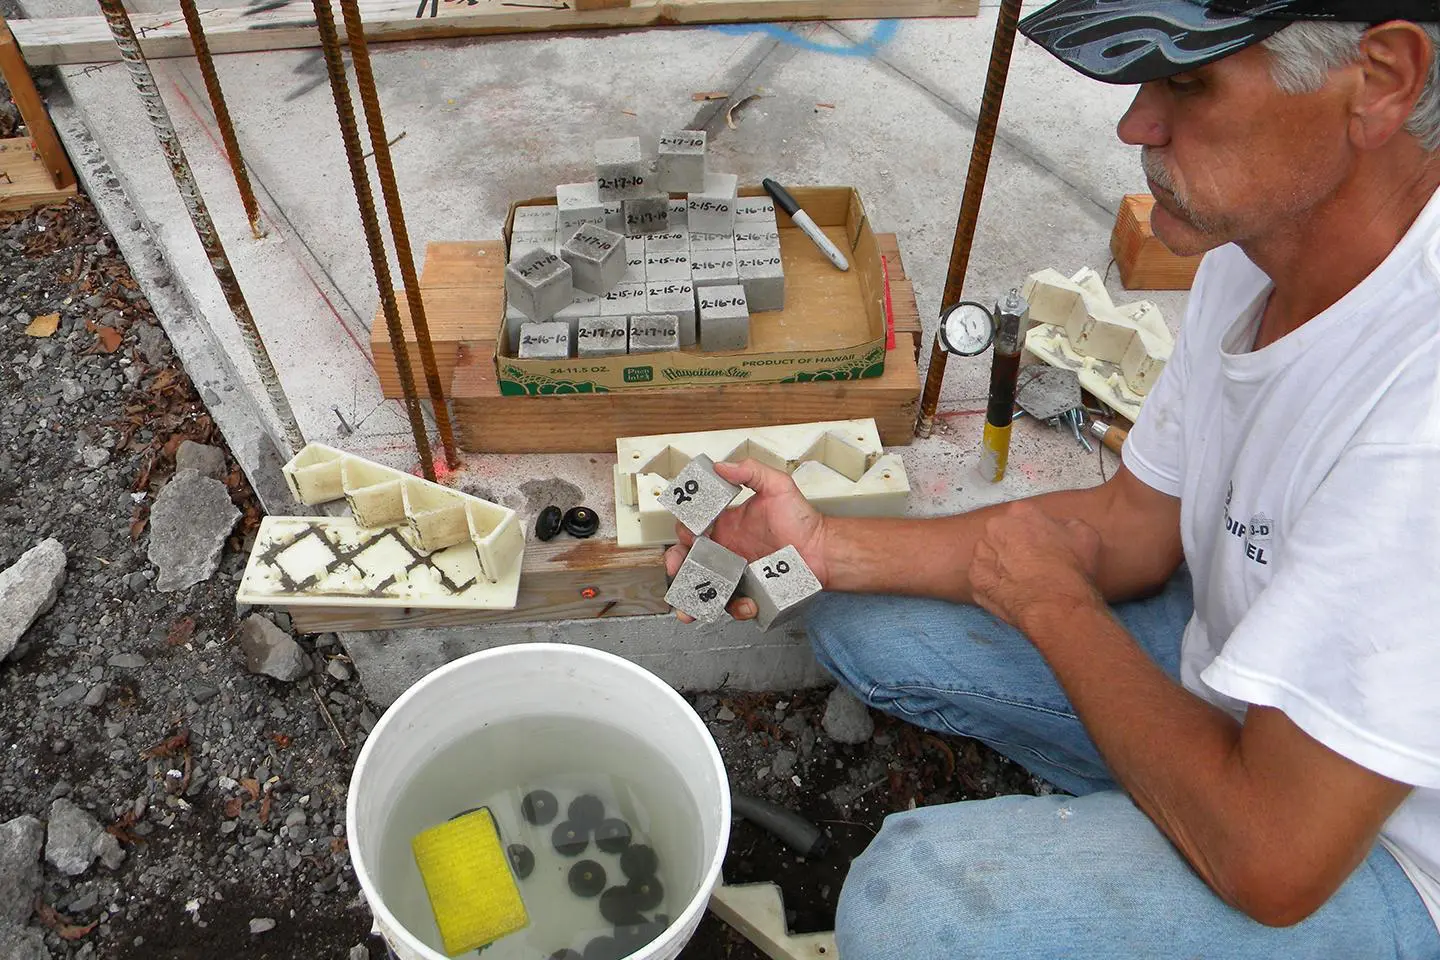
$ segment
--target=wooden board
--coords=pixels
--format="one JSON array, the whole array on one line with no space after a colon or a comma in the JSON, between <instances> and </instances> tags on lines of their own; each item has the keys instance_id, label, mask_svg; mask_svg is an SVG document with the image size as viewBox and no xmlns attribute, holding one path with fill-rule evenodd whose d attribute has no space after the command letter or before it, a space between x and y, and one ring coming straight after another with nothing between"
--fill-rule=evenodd
<instances>
[{"instance_id":1,"label":"wooden board","mask_svg":"<svg viewBox=\"0 0 1440 960\"><path fill-rule=\"evenodd\" d=\"M368 41L374 42L603 28L619 28L732 22L976 16L979 0L634 0L630 5L577 11L561 0L554 0L555 8L522 5L496 0L414 0L359 0ZM280 8L250 13L244 7L208 9L201 11L211 49L216 54L319 46L310 3L294 0ZM11 27L31 65L68 64L117 60L118 56L112 36L102 16L16 20ZM144 53L151 58L192 56L193 50L180 12L131 15Z\"/></svg>"},{"instance_id":2,"label":"wooden board","mask_svg":"<svg viewBox=\"0 0 1440 960\"><path fill-rule=\"evenodd\" d=\"M76 182L72 168L29 71L27 64L3 17L0 17L0 73L3 77L37 151L50 178L50 186L56 189L73 187Z\"/></svg>"},{"instance_id":3,"label":"wooden board","mask_svg":"<svg viewBox=\"0 0 1440 960\"><path fill-rule=\"evenodd\" d=\"M60 202L75 196L77 191L73 182L62 188L56 187L45 163L33 149L26 138L0 139L0 211L14 211L27 210L39 205Z\"/></svg>"},{"instance_id":4,"label":"wooden board","mask_svg":"<svg viewBox=\"0 0 1440 960\"><path fill-rule=\"evenodd\" d=\"M1123 198L1111 240L1111 248L1116 260L1123 286L1129 290L1187 290L1191 287L1202 256L1177 256L1155 237L1151 229L1150 218L1155 200L1151 195L1128 195Z\"/></svg>"},{"instance_id":5,"label":"wooden board","mask_svg":"<svg viewBox=\"0 0 1440 960\"><path fill-rule=\"evenodd\" d=\"M288 610L296 626L303 632L363 631L415 627L457 627L488 623L623 617L666 613L670 609L664 598L667 589L662 548L620 549L613 541L596 539L579 541L567 538L548 543L532 542L527 545L516 609L501 611L424 610L415 608L361 609L339 606L296 606Z\"/></svg>"}]
</instances>

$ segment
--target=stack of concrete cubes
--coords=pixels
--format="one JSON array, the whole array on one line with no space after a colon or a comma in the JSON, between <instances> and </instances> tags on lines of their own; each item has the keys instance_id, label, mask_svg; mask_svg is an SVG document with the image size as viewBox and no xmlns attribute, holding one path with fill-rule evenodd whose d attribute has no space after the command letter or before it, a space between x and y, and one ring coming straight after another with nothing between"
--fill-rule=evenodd
<instances>
[{"instance_id":1,"label":"stack of concrete cubes","mask_svg":"<svg viewBox=\"0 0 1440 960\"><path fill-rule=\"evenodd\" d=\"M561 356L597 357L697 348L706 352L733 352L747 348L752 314L784 309L785 282L774 203L768 198L738 198L736 176L708 170L705 131L682 130L659 137L653 159L637 137L603 140L595 144L595 180L557 186L555 205L516 208L506 278L507 301L506 328L510 356L542 351L547 360ZM559 327L526 328L563 321L569 337L563 355L555 341Z\"/></svg>"}]
</instances>

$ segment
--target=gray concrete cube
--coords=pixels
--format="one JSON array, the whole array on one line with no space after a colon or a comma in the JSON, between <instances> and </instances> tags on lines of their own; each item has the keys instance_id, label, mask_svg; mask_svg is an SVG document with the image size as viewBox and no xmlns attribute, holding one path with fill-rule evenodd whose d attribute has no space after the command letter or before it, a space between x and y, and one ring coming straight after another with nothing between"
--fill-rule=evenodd
<instances>
[{"instance_id":1,"label":"gray concrete cube","mask_svg":"<svg viewBox=\"0 0 1440 960\"><path fill-rule=\"evenodd\" d=\"M523 325L532 321L511 304L507 303L504 324L505 356L515 357L518 352L520 330Z\"/></svg>"},{"instance_id":2,"label":"gray concrete cube","mask_svg":"<svg viewBox=\"0 0 1440 960\"><path fill-rule=\"evenodd\" d=\"M645 275L647 282L659 282L691 279L692 264L688 255L680 252L647 254L645 265Z\"/></svg>"},{"instance_id":3,"label":"gray concrete cube","mask_svg":"<svg viewBox=\"0 0 1440 960\"><path fill-rule=\"evenodd\" d=\"M509 262L513 262L525 254L537 249L551 253L556 253L556 233L553 229L548 231L528 231L524 232L516 231L512 233L509 250Z\"/></svg>"},{"instance_id":4,"label":"gray concrete cube","mask_svg":"<svg viewBox=\"0 0 1440 960\"><path fill-rule=\"evenodd\" d=\"M795 618L820 595L823 587L793 545L786 547L748 565L744 573L738 592L756 603L757 621L763 631Z\"/></svg>"},{"instance_id":5,"label":"gray concrete cube","mask_svg":"<svg viewBox=\"0 0 1440 960\"><path fill-rule=\"evenodd\" d=\"M634 354L680 350L679 332L679 319L673 315L647 315L633 315L629 319L629 353Z\"/></svg>"},{"instance_id":6,"label":"gray concrete cube","mask_svg":"<svg viewBox=\"0 0 1440 960\"><path fill-rule=\"evenodd\" d=\"M712 251L733 252L735 248L734 233L691 233L689 237L689 243L692 256L701 251Z\"/></svg>"},{"instance_id":7,"label":"gray concrete cube","mask_svg":"<svg viewBox=\"0 0 1440 960\"><path fill-rule=\"evenodd\" d=\"M775 206L773 200L768 197L746 197L737 199L736 210L736 225L749 222L774 222L776 218Z\"/></svg>"},{"instance_id":8,"label":"gray concrete cube","mask_svg":"<svg viewBox=\"0 0 1440 960\"><path fill-rule=\"evenodd\" d=\"M626 270L621 282L628 283L643 283L647 281L646 268L646 256L645 239L641 237L628 237L626 241Z\"/></svg>"},{"instance_id":9,"label":"gray concrete cube","mask_svg":"<svg viewBox=\"0 0 1440 960\"><path fill-rule=\"evenodd\" d=\"M697 290L699 334L700 349L705 352L737 351L747 349L749 342L749 310L743 287L735 285L708 287Z\"/></svg>"},{"instance_id":10,"label":"gray concrete cube","mask_svg":"<svg viewBox=\"0 0 1440 960\"><path fill-rule=\"evenodd\" d=\"M506 266L505 281L507 303L532 320L548 320L570 303L573 297L573 283L570 265L552 252L535 249Z\"/></svg>"},{"instance_id":11,"label":"gray concrete cube","mask_svg":"<svg viewBox=\"0 0 1440 960\"><path fill-rule=\"evenodd\" d=\"M698 454L661 490L659 502L693 533L703 535L741 491L741 487L724 480L715 471L713 462L706 454Z\"/></svg>"},{"instance_id":12,"label":"gray concrete cube","mask_svg":"<svg viewBox=\"0 0 1440 960\"><path fill-rule=\"evenodd\" d=\"M628 352L629 320L625 317L597 317L580 318L575 336L576 354L581 358L623 355Z\"/></svg>"},{"instance_id":13,"label":"gray concrete cube","mask_svg":"<svg viewBox=\"0 0 1440 960\"><path fill-rule=\"evenodd\" d=\"M684 347L696 346L697 340L697 316L694 285L689 279L669 281L658 281L647 284L646 311L652 314L676 316L679 326L679 346Z\"/></svg>"},{"instance_id":14,"label":"gray concrete cube","mask_svg":"<svg viewBox=\"0 0 1440 960\"><path fill-rule=\"evenodd\" d=\"M629 316L647 311L647 285L643 283L619 283L600 300L599 316Z\"/></svg>"},{"instance_id":15,"label":"gray concrete cube","mask_svg":"<svg viewBox=\"0 0 1440 960\"><path fill-rule=\"evenodd\" d=\"M601 202L605 217L603 225L608 229L623 235L627 233L625 225L624 201Z\"/></svg>"},{"instance_id":16,"label":"gray concrete cube","mask_svg":"<svg viewBox=\"0 0 1440 960\"><path fill-rule=\"evenodd\" d=\"M688 200L670 200L668 208L668 221L670 230L688 230Z\"/></svg>"},{"instance_id":17,"label":"gray concrete cube","mask_svg":"<svg viewBox=\"0 0 1440 960\"><path fill-rule=\"evenodd\" d=\"M553 233L558 229L557 207L552 205L516 207L512 220L512 233L532 232Z\"/></svg>"},{"instance_id":18,"label":"gray concrete cube","mask_svg":"<svg viewBox=\"0 0 1440 960\"><path fill-rule=\"evenodd\" d=\"M664 233L650 235L645 238L647 255L666 253L679 253L688 254L690 250L690 237L688 231L682 230L672 230Z\"/></svg>"},{"instance_id":19,"label":"gray concrete cube","mask_svg":"<svg viewBox=\"0 0 1440 960\"><path fill-rule=\"evenodd\" d=\"M632 237L669 232L669 198L664 195L623 201L625 234Z\"/></svg>"},{"instance_id":20,"label":"gray concrete cube","mask_svg":"<svg viewBox=\"0 0 1440 960\"><path fill-rule=\"evenodd\" d=\"M666 598L671 607L685 613L701 623L715 623L727 616L726 606L738 588L746 566L744 559L706 537L700 537L695 541L667 591Z\"/></svg>"},{"instance_id":21,"label":"gray concrete cube","mask_svg":"<svg viewBox=\"0 0 1440 960\"><path fill-rule=\"evenodd\" d=\"M646 160L638 137L599 140L595 146L596 181L600 200L611 201L641 198L655 193L653 185L654 175L652 165Z\"/></svg>"},{"instance_id":22,"label":"gray concrete cube","mask_svg":"<svg viewBox=\"0 0 1440 960\"><path fill-rule=\"evenodd\" d=\"M740 284L744 289L751 314L768 311L783 310L785 303L785 281L782 256L779 247L763 249L737 251L736 261Z\"/></svg>"},{"instance_id":23,"label":"gray concrete cube","mask_svg":"<svg viewBox=\"0 0 1440 960\"><path fill-rule=\"evenodd\" d=\"M622 281L626 268L626 252L625 237L595 224L586 224L577 231L561 250L561 255L570 266L573 274L573 286L577 290L599 296L607 293Z\"/></svg>"},{"instance_id":24,"label":"gray concrete cube","mask_svg":"<svg viewBox=\"0 0 1440 960\"><path fill-rule=\"evenodd\" d=\"M720 250L702 250L691 261L693 282L697 290L705 287L720 286L732 286L739 283L736 254L732 251Z\"/></svg>"},{"instance_id":25,"label":"gray concrete cube","mask_svg":"<svg viewBox=\"0 0 1440 960\"><path fill-rule=\"evenodd\" d=\"M518 359L534 359L557 360L570 358L570 325L565 321L545 321L543 322L528 322L522 325L520 332L518 355Z\"/></svg>"},{"instance_id":26,"label":"gray concrete cube","mask_svg":"<svg viewBox=\"0 0 1440 960\"><path fill-rule=\"evenodd\" d=\"M557 240L562 247L580 226L589 223L603 226L605 222L605 208L599 197L596 182L557 185Z\"/></svg>"},{"instance_id":27,"label":"gray concrete cube","mask_svg":"<svg viewBox=\"0 0 1440 960\"><path fill-rule=\"evenodd\" d=\"M707 135L705 131L683 130L662 135L658 140L656 168L659 189L668 192L695 192L704 190L707 167L706 161Z\"/></svg>"},{"instance_id":28,"label":"gray concrete cube","mask_svg":"<svg viewBox=\"0 0 1440 960\"><path fill-rule=\"evenodd\" d=\"M780 246L780 239L778 230L771 226L752 223L742 223L737 226L734 236L734 244L737 251L767 249Z\"/></svg>"},{"instance_id":29,"label":"gray concrete cube","mask_svg":"<svg viewBox=\"0 0 1440 960\"><path fill-rule=\"evenodd\" d=\"M738 186L738 178L731 174L707 173L704 190L688 193L687 220L690 232L715 233L731 233L735 228L736 191Z\"/></svg>"}]
</instances>

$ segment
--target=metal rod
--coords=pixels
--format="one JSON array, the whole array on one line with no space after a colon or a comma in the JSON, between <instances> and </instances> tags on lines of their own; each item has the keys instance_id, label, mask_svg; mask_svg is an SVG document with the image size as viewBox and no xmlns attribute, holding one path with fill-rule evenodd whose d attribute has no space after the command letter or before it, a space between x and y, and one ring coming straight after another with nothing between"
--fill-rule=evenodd
<instances>
[{"instance_id":1,"label":"metal rod","mask_svg":"<svg viewBox=\"0 0 1440 960\"><path fill-rule=\"evenodd\" d=\"M1021 0L1002 0L992 46L991 57L979 112L964 196L958 221L941 305L941 309L960 300L965 283L983 196L1020 16ZM920 438L930 437L941 393L948 355L936 340L933 346L916 431Z\"/></svg>"},{"instance_id":2,"label":"metal rod","mask_svg":"<svg viewBox=\"0 0 1440 960\"><path fill-rule=\"evenodd\" d=\"M460 465L448 408L436 361L390 150L357 0L340 0L346 34L360 100L363 108L377 170L377 174L389 219L392 238L409 307L430 398L445 454L447 466L453 470Z\"/></svg>"},{"instance_id":3,"label":"metal rod","mask_svg":"<svg viewBox=\"0 0 1440 960\"><path fill-rule=\"evenodd\" d=\"M345 150L382 307L422 471L427 480L437 480L420 402L417 395L393 288L387 258L362 149L339 40L329 0L313 0L313 6Z\"/></svg>"},{"instance_id":4,"label":"metal rod","mask_svg":"<svg viewBox=\"0 0 1440 960\"><path fill-rule=\"evenodd\" d=\"M255 239L261 239L266 234L260 222L260 212L240 149L233 125L218 77L200 16L194 0L179 0L202 76L212 107L238 191Z\"/></svg>"},{"instance_id":5,"label":"metal rod","mask_svg":"<svg viewBox=\"0 0 1440 960\"><path fill-rule=\"evenodd\" d=\"M120 0L99 0L99 4L138 91L205 253L227 302L239 325L246 348L259 373L261 382L279 419L292 453L298 453L305 443L299 427L219 235L210 216L151 72L137 42L133 26Z\"/></svg>"}]
</instances>

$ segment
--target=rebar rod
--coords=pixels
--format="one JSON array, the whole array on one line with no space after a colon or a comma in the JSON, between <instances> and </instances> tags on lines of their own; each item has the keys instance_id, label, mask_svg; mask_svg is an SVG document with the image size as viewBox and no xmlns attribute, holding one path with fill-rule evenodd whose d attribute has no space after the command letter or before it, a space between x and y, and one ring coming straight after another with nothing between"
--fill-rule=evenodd
<instances>
[{"instance_id":1,"label":"rebar rod","mask_svg":"<svg viewBox=\"0 0 1440 960\"><path fill-rule=\"evenodd\" d=\"M244 344L259 373L260 379L283 429L292 454L298 453L305 443L299 427L219 235L211 218L147 62L139 47L133 26L120 0L99 0L99 4L133 80L205 253L227 302L239 325Z\"/></svg>"},{"instance_id":2,"label":"rebar rod","mask_svg":"<svg viewBox=\"0 0 1440 960\"><path fill-rule=\"evenodd\" d=\"M428 437L407 351L377 213L364 158L339 39L329 0L311 0L320 37L345 151L390 340L421 467L426 479L436 481L435 465L432 460Z\"/></svg>"},{"instance_id":3,"label":"rebar rod","mask_svg":"<svg viewBox=\"0 0 1440 960\"><path fill-rule=\"evenodd\" d=\"M194 0L179 0L200 70L222 139L239 195L255 239L260 239L266 234L260 222L260 211L247 171L209 47L200 15Z\"/></svg>"},{"instance_id":4,"label":"rebar rod","mask_svg":"<svg viewBox=\"0 0 1440 960\"><path fill-rule=\"evenodd\" d=\"M1021 0L1002 0L1000 7L976 129L964 195L956 229L946 283L941 301L941 310L960 300L966 279L987 178L1020 15ZM937 339L934 343L916 427L917 437L930 437L942 389L948 355Z\"/></svg>"},{"instance_id":5,"label":"rebar rod","mask_svg":"<svg viewBox=\"0 0 1440 960\"><path fill-rule=\"evenodd\" d=\"M426 382L448 467L454 469L460 465L443 385L439 374L397 182L360 13L358 0L339 0L358 92L364 113L381 190L390 224L391 234L410 311Z\"/></svg>"}]
</instances>

